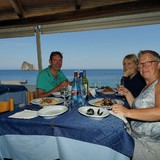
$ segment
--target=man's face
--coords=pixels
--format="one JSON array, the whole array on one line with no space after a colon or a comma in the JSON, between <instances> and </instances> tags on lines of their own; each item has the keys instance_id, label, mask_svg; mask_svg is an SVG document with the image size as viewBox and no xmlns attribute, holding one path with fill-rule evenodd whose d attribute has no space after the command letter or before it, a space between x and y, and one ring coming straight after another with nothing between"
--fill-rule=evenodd
<instances>
[{"instance_id":1,"label":"man's face","mask_svg":"<svg viewBox=\"0 0 160 160\"><path fill-rule=\"evenodd\" d=\"M59 71L62 66L62 58L58 55L54 55L50 61L49 61L51 65L53 70L58 71Z\"/></svg>"}]
</instances>

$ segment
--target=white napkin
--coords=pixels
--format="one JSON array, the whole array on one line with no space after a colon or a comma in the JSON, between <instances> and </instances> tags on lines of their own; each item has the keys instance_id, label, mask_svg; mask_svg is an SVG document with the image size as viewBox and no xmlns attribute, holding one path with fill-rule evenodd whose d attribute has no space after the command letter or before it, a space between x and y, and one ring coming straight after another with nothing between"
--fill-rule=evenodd
<instances>
[{"instance_id":1,"label":"white napkin","mask_svg":"<svg viewBox=\"0 0 160 160\"><path fill-rule=\"evenodd\" d=\"M123 120L124 123L128 123L127 119L123 116L122 115L113 113L114 112L110 110L109 113L119 118L119 119Z\"/></svg>"},{"instance_id":2,"label":"white napkin","mask_svg":"<svg viewBox=\"0 0 160 160\"><path fill-rule=\"evenodd\" d=\"M26 109L20 112L18 112L8 117L13 118L25 119L29 119L34 118L38 116L37 113L37 111L29 110Z\"/></svg>"},{"instance_id":3,"label":"white napkin","mask_svg":"<svg viewBox=\"0 0 160 160\"><path fill-rule=\"evenodd\" d=\"M109 113L113 115L114 116L118 117L120 119L124 122L126 131L130 134L131 134L131 130L130 125L126 118L123 116L122 115L113 113L114 112L110 110Z\"/></svg>"},{"instance_id":4,"label":"white napkin","mask_svg":"<svg viewBox=\"0 0 160 160\"><path fill-rule=\"evenodd\" d=\"M96 97L96 88L89 88L89 91L93 97Z\"/></svg>"}]
</instances>

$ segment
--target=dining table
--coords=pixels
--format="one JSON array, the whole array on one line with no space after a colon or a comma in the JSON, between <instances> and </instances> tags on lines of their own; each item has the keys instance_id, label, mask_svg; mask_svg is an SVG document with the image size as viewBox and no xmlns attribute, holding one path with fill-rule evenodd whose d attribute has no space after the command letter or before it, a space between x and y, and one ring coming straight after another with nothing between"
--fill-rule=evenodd
<instances>
[{"instance_id":1,"label":"dining table","mask_svg":"<svg viewBox=\"0 0 160 160\"><path fill-rule=\"evenodd\" d=\"M100 118L96 118L84 115L79 112L79 106L70 107L71 105L67 106L67 111L57 116L49 118L44 117L37 114L40 110L45 109L45 106L35 104L31 104L18 108L13 111L0 114L0 159L6 158L10 158L14 160L59 160L98 160L96 159L104 160L129 160L132 158L134 150L134 141L130 133L127 121L125 121L121 118L109 112L108 116ZM27 111L32 112L35 114L32 118L15 118L14 115L23 111ZM124 98L114 95L109 95L109 94L104 96L106 97L122 100L127 107L127 103ZM104 95L98 93L96 98L90 95L85 107L87 106L92 107L88 102L95 99L103 96ZM62 104L58 104L51 107L64 105Z\"/></svg>"},{"instance_id":2,"label":"dining table","mask_svg":"<svg viewBox=\"0 0 160 160\"><path fill-rule=\"evenodd\" d=\"M0 101L9 101L10 98L13 98L14 99L14 103L16 107L17 106L20 104L26 104L27 102L27 88L23 85L4 84L0 84Z\"/></svg>"}]
</instances>

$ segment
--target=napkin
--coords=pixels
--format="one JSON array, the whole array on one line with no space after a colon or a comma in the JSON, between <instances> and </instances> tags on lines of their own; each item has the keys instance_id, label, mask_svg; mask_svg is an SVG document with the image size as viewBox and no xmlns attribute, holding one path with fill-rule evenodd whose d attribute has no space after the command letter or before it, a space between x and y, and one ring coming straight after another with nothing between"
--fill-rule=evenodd
<instances>
[{"instance_id":1,"label":"napkin","mask_svg":"<svg viewBox=\"0 0 160 160\"><path fill-rule=\"evenodd\" d=\"M93 97L96 97L96 88L89 88L89 91Z\"/></svg>"},{"instance_id":2,"label":"napkin","mask_svg":"<svg viewBox=\"0 0 160 160\"><path fill-rule=\"evenodd\" d=\"M8 117L13 118L25 119L29 119L34 118L38 116L37 113L37 111L29 110L26 109L20 112L18 112Z\"/></svg>"},{"instance_id":3,"label":"napkin","mask_svg":"<svg viewBox=\"0 0 160 160\"><path fill-rule=\"evenodd\" d=\"M130 125L126 118L122 115L113 113L114 112L110 110L109 113L116 117L120 119L124 122L126 131L130 134L131 134L131 130Z\"/></svg>"}]
</instances>

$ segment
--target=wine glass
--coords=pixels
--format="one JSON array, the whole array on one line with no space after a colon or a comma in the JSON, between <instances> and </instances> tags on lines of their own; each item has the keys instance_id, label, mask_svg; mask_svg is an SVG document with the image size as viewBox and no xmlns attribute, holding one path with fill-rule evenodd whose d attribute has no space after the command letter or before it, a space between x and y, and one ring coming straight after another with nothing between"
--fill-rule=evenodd
<instances>
[{"instance_id":1,"label":"wine glass","mask_svg":"<svg viewBox=\"0 0 160 160\"><path fill-rule=\"evenodd\" d=\"M98 89L98 80L95 80L93 83L93 87L96 89Z\"/></svg>"},{"instance_id":2,"label":"wine glass","mask_svg":"<svg viewBox=\"0 0 160 160\"><path fill-rule=\"evenodd\" d=\"M81 92L80 92L82 100L82 106L85 106L86 104L86 94L87 96L85 89L85 87L83 87L83 90L81 87Z\"/></svg>"},{"instance_id":3,"label":"wine glass","mask_svg":"<svg viewBox=\"0 0 160 160\"><path fill-rule=\"evenodd\" d=\"M121 90L122 87L123 89L124 85L124 78L122 78L124 77L120 78L117 84L117 92L119 93Z\"/></svg>"},{"instance_id":4,"label":"wine glass","mask_svg":"<svg viewBox=\"0 0 160 160\"><path fill-rule=\"evenodd\" d=\"M64 87L61 89L61 93L60 91L62 98L63 96L64 102L64 106L67 106L67 103L66 98L67 98L69 94L69 90L68 87Z\"/></svg>"},{"instance_id":5,"label":"wine glass","mask_svg":"<svg viewBox=\"0 0 160 160\"><path fill-rule=\"evenodd\" d=\"M117 87L120 88L124 87L124 78L122 78L124 77L120 78L118 82Z\"/></svg>"}]
</instances>

